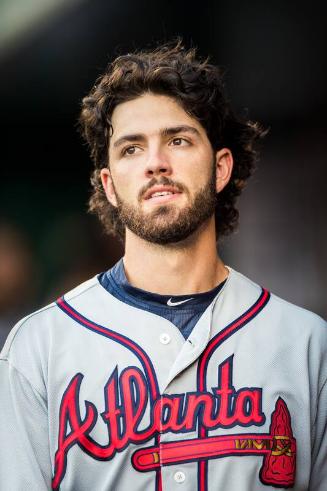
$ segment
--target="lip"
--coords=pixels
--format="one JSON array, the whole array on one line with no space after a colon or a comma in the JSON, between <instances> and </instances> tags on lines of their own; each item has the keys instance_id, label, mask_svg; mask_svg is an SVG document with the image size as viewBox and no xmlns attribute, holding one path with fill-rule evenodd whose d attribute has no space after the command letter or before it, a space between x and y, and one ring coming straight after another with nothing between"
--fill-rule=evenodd
<instances>
[{"instance_id":1,"label":"lip","mask_svg":"<svg viewBox=\"0 0 327 491\"><path fill-rule=\"evenodd\" d=\"M168 203L174 201L179 198L179 197L181 194L180 192L178 193L167 195L159 196L147 199L146 202L147 203L151 205L152 204L163 204Z\"/></svg>"},{"instance_id":2,"label":"lip","mask_svg":"<svg viewBox=\"0 0 327 491\"><path fill-rule=\"evenodd\" d=\"M166 186L158 185L150 188L144 195L144 200L159 201L168 201L171 199L175 199L181 192L176 187L172 186ZM151 196L154 194L160 192L169 192L173 194L168 195L153 197Z\"/></svg>"}]
</instances>

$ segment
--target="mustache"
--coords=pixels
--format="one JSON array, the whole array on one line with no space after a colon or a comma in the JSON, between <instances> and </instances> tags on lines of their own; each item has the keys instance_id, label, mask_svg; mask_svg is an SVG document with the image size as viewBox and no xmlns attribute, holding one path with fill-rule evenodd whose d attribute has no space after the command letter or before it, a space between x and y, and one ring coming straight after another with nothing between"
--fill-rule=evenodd
<instances>
[{"instance_id":1,"label":"mustache","mask_svg":"<svg viewBox=\"0 0 327 491\"><path fill-rule=\"evenodd\" d=\"M145 193L154 186L157 185L163 185L176 187L178 191L188 193L188 191L186 187L181 183L173 180L165 176L161 176L158 180L158 178L152 178L146 185L141 188L138 194L138 198L140 202Z\"/></svg>"}]
</instances>

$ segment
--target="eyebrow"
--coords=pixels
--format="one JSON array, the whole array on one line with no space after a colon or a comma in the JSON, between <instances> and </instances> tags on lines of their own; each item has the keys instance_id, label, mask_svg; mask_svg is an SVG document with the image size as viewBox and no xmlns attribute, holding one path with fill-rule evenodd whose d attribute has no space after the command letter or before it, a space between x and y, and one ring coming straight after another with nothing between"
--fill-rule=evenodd
<instances>
[{"instance_id":1,"label":"eyebrow","mask_svg":"<svg viewBox=\"0 0 327 491\"><path fill-rule=\"evenodd\" d=\"M200 133L195 127L187 125L180 125L178 126L171 127L160 130L160 135L165 137L174 135L180 133L190 133L200 137ZM124 135L116 140L113 145L114 149L120 146L124 143L128 142L145 141L147 137L141 133Z\"/></svg>"}]
</instances>

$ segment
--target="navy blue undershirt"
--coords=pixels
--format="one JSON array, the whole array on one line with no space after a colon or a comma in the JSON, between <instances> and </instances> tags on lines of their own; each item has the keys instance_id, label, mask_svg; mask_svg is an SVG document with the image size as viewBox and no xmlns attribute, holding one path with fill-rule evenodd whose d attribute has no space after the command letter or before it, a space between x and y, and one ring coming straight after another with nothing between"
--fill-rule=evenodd
<instances>
[{"instance_id":1,"label":"navy blue undershirt","mask_svg":"<svg viewBox=\"0 0 327 491\"><path fill-rule=\"evenodd\" d=\"M180 331L186 340L187 339L196 323L222 287L226 280L208 292L190 295L161 295L145 291L134 287L127 281L122 258L115 266L106 272L100 274L98 277L100 284L113 296L131 306L150 312L154 313L165 318L175 325ZM177 305L168 305L170 303Z\"/></svg>"}]
</instances>

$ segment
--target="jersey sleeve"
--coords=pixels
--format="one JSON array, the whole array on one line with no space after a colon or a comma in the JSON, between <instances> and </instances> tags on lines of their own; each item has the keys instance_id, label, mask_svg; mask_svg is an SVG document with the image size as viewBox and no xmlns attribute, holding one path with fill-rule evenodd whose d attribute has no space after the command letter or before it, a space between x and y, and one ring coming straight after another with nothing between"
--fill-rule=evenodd
<instances>
[{"instance_id":1,"label":"jersey sleeve","mask_svg":"<svg viewBox=\"0 0 327 491\"><path fill-rule=\"evenodd\" d=\"M312 453L312 464L309 491L327 491L327 379L321 390L319 397L314 430L314 441Z\"/></svg>"},{"instance_id":2,"label":"jersey sleeve","mask_svg":"<svg viewBox=\"0 0 327 491\"><path fill-rule=\"evenodd\" d=\"M7 360L0 358L0 487L7 490L24 491L28 489L42 491L51 489L51 466L49 450L48 422L47 413L47 402L20 371L19 371Z\"/></svg>"}]
</instances>

